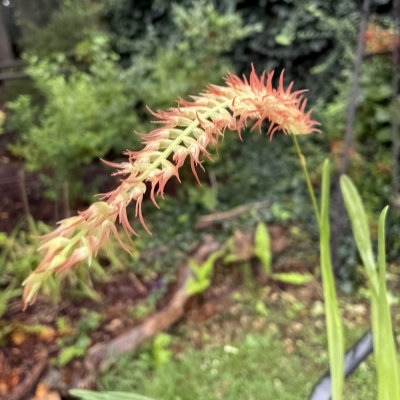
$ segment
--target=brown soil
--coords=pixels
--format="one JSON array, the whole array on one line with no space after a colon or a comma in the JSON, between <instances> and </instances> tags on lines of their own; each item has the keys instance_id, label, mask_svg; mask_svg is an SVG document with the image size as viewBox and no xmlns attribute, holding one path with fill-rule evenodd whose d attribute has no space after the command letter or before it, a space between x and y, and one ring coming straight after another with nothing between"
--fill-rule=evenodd
<instances>
[{"instance_id":1,"label":"brown soil","mask_svg":"<svg viewBox=\"0 0 400 400\"><path fill-rule=\"evenodd\" d=\"M64 336L57 328L56 323L57 318L66 317L74 330L82 314L82 309L98 312L101 316L101 322L99 328L89 334L92 343L107 341L119 335L128 328L133 326L139 322L130 316L127 310L148 295L151 285L138 285L138 280L127 272L115 275L109 282L96 285L96 292L101 296L101 302L97 303L88 299L70 299L61 301L57 306L45 302L43 298L39 298L36 304L26 311L22 312L22 302L18 300L13 301L9 306L0 323L0 334L3 327L10 327L8 334L1 338L0 347L0 399L7 399L34 371L34 366L45 357L54 358L59 353L60 347L56 341ZM32 327L38 327L42 327L31 333Z\"/></svg>"}]
</instances>

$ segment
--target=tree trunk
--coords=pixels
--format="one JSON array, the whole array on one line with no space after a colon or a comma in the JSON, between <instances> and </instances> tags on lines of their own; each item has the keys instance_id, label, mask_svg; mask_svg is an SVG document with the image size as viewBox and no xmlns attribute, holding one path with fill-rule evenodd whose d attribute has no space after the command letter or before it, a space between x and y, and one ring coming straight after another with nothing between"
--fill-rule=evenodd
<instances>
[{"instance_id":1,"label":"tree trunk","mask_svg":"<svg viewBox=\"0 0 400 400\"><path fill-rule=\"evenodd\" d=\"M7 29L5 22L4 10L4 6L3 6L0 1L0 63L5 61L9 61L14 59L14 56L9 35Z\"/></svg>"}]
</instances>

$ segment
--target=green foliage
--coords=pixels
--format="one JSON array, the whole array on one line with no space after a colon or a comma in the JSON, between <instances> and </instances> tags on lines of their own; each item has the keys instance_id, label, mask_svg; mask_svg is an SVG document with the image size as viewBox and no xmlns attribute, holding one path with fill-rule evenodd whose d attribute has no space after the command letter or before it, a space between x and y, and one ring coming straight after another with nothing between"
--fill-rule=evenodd
<instances>
[{"instance_id":1,"label":"green foliage","mask_svg":"<svg viewBox=\"0 0 400 400\"><path fill-rule=\"evenodd\" d=\"M3 131L3 126L5 119L5 113L0 110L0 135Z\"/></svg>"},{"instance_id":2,"label":"green foliage","mask_svg":"<svg viewBox=\"0 0 400 400\"><path fill-rule=\"evenodd\" d=\"M143 302L139 303L136 303L135 305L128 307L127 312L128 315L135 319L140 319L146 316L150 313L156 309L157 301L161 297L160 293L155 293L157 292L153 291L145 298Z\"/></svg>"},{"instance_id":3,"label":"green foliage","mask_svg":"<svg viewBox=\"0 0 400 400\"><path fill-rule=\"evenodd\" d=\"M81 317L76 327L76 333L73 335L68 335L57 340L57 344L62 347L62 348L55 362L60 367L64 366L70 362L74 358L83 356L91 342L89 337L89 333L94 330L100 325L101 315L96 312L83 309L81 311ZM70 331L67 323L63 320L58 319L58 326L66 331Z\"/></svg>"},{"instance_id":4,"label":"green foliage","mask_svg":"<svg viewBox=\"0 0 400 400\"><path fill-rule=\"evenodd\" d=\"M202 265L198 265L194 260L190 259L189 264L194 276L192 276L187 280L186 290L189 295L193 295L205 291L210 285L215 263L217 259L221 257L223 253L221 250L210 255L206 261Z\"/></svg>"},{"instance_id":5,"label":"green foliage","mask_svg":"<svg viewBox=\"0 0 400 400\"><path fill-rule=\"evenodd\" d=\"M211 187L204 185L200 186L193 186L187 185L186 188L182 188L183 190L181 194L182 197L187 197L189 202L194 205L198 204L202 206L209 211L214 211L216 207L217 203L217 199L215 191Z\"/></svg>"},{"instance_id":6,"label":"green foliage","mask_svg":"<svg viewBox=\"0 0 400 400\"><path fill-rule=\"evenodd\" d=\"M7 310L8 302L13 298L20 296L22 292L21 289L17 289L11 284L1 291L0 292L0 318L2 317Z\"/></svg>"},{"instance_id":7,"label":"green foliage","mask_svg":"<svg viewBox=\"0 0 400 400\"><path fill-rule=\"evenodd\" d=\"M83 194L90 195L90 184L82 182L82 167L113 150L120 153L129 142L134 142L131 131L136 122L126 90L122 71L116 63L116 56L107 50L107 39L102 35L89 42L81 42L77 51L83 55L91 54L90 71L83 71L72 67L69 76L63 76L62 71L65 64L65 56L60 54L57 63L48 59L40 59L36 56L28 57L29 65L27 70L44 97L44 104L39 106L34 99L28 96L21 96L7 106L14 112L10 119L9 126L20 131L21 138L18 144L12 147L14 153L24 157L28 169L33 171L40 170L52 170L53 187L59 182L65 181L70 183L71 198ZM93 192L98 188L92 188Z\"/></svg>"},{"instance_id":8,"label":"green foliage","mask_svg":"<svg viewBox=\"0 0 400 400\"><path fill-rule=\"evenodd\" d=\"M392 119L398 116L400 108L391 111L391 99L392 95L391 80L391 66L389 60L381 57L369 59L364 63L362 74L360 78L360 89L357 98L357 116L355 126L355 138L362 144L371 143L371 138L378 143L385 145L390 143L390 126ZM350 84L352 77L350 68L348 67L342 71L340 81L335 81L334 86L338 93L327 103L323 104L319 113L324 127L324 131L331 139L339 139L343 137L350 89ZM362 151L363 154L373 155L372 151L365 153L369 149L358 146Z\"/></svg>"},{"instance_id":9,"label":"green foliage","mask_svg":"<svg viewBox=\"0 0 400 400\"><path fill-rule=\"evenodd\" d=\"M42 255L37 251L38 247L38 236L43 235L49 232L50 227L41 222L34 222L30 216L28 219L28 230L23 230L25 220L20 221L9 235L0 231L0 318L6 310L9 302L22 294L22 290L21 285L28 275L32 271L39 265L42 259ZM62 277L64 279L49 278L46 282L43 292L46 296L47 301L50 300L56 304L61 300L63 291L67 289L71 296L77 298L88 298L95 302L99 302L100 298L98 294L93 288L93 281L99 282L103 281L108 277L98 260L94 259L90 268L83 266ZM116 248L110 245L100 253L100 260L103 254L103 261L107 261L110 264L108 270L110 273L118 267L109 256L114 254Z\"/></svg>"},{"instance_id":10,"label":"green foliage","mask_svg":"<svg viewBox=\"0 0 400 400\"><path fill-rule=\"evenodd\" d=\"M391 101L392 96L391 79L392 70L390 57L375 57L366 59L363 65L357 102L356 118L354 128L354 139L350 153L349 174L364 194L364 204L367 214L371 214L382 208L393 201L392 184L392 165L393 167L391 128L392 119L400 116L400 102L393 108ZM322 102L317 106L316 117L322 123L324 134L330 143L336 168L340 166L347 110L351 83L351 72L349 67L342 72L342 79L334 83L337 93L329 102ZM388 233L387 242L389 262L396 260L400 251L399 242L395 239L398 235L400 216L399 210L393 209L388 225ZM339 240L341 244L338 263L344 266L343 271L349 271L355 263L356 251L350 240L351 233L349 228Z\"/></svg>"},{"instance_id":11,"label":"green foliage","mask_svg":"<svg viewBox=\"0 0 400 400\"><path fill-rule=\"evenodd\" d=\"M20 287L27 275L41 262L41 256L37 251L38 242L32 235L44 234L49 232L49 227L42 223L36 223L30 218L30 231L21 230L25 221L20 222L8 236L5 232L0 232L0 288L2 292L0 296L0 317L6 311L7 303L12 299L21 295L22 291ZM56 279L50 279L44 288L44 292L50 295L56 302L60 295L60 286Z\"/></svg>"},{"instance_id":12,"label":"green foliage","mask_svg":"<svg viewBox=\"0 0 400 400\"><path fill-rule=\"evenodd\" d=\"M256 312L261 315L265 317L267 317L269 314L269 312L267 308L264 303L260 300L256 302L255 307Z\"/></svg>"},{"instance_id":13,"label":"green foliage","mask_svg":"<svg viewBox=\"0 0 400 400\"><path fill-rule=\"evenodd\" d=\"M163 333L159 333L155 338L153 342L152 348L152 352L154 359L154 364L157 369L169 363L172 356L172 352L169 348L170 342L171 344L171 339L170 335Z\"/></svg>"},{"instance_id":14,"label":"green foliage","mask_svg":"<svg viewBox=\"0 0 400 400\"><path fill-rule=\"evenodd\" d=\"M84 355L91 341L86 335L83 335L78 337L76 341L73 345L62 348L57 358L56 363L58 366L62 367L69 363L73 358L80 357Z\"/></svg>"},{"instance_id":15,"label":"green foliage","mask_svg":"<svg viewBox=\"0 0 400 400\"><path fill-rule=\"evenodd\" d=\"M379 219L378 250L378 270L376 264L375 257L373 253L369 229L369 225L362 201L355 186L347 176L341 176L341 187L344 200L351 222L354 235L360 255L364 265L371 294L370 300L371 304L371 320L374 339L374 352L378 377L378 399L400 399L400 381L399 368L390 312L390 307L387 299L386 278L385 235L385 221L387 210L387 206L382 212Z\"/></svg>"},{"instance_id":16,"label":"green foliage","mask_svg":"<svg viewBox=\"0 0 400 400\"><path fill-rule=\"evenodd\" d=\"M255 65L269 70L284 68L290 79L294 79L296 84L300 87L313 87L308 98L328 98L332 93L332 87L326 83L337 77L340 72L340 66L349 61L348 56L356 40L357 32L356 28L359 17L359 11L353 2L338 1L334 3L321 0L310 0L304 1L288 0L258 1L254 0L250 2L241 0L236 2L238 8L242 12L244 23L254 22L261 23L263 28L261 32L250 36L239 43L234 55L233 62L237 69L241 71L247 70L246 60L241 54L251 54L251 58Z\"/></svg>"},{"instance_id":17,"label":"green foliage","mask_svg":"<svg viewBox=\"0 0 400 400\"><path fill-rule=\"evenodd\" d=\"M46 24L37 25L31 22L25 23L22 32L22 38L20 42L22 49L41 58L47 58L52 55L63 54L68 58L74 59L75 47L81 42L96 36L100 33L100 22L101 10L100 3L92 0L66 0L61 2L60 8L54 10Z\"/></svg>"},{"instance_id":18,"label":"green foliage","mask_svg":"<svg viewBox=\"0 0 400 400\"><path fill-rule=\"evenodd\" d=\"M290 326L299 322L298 313L289 319L283 314L281 308L276 309L272 306L267 318L275 324L284 321L284 325L275 330L271 328L261 333L242 333L237 323L237 315L225 326L233 325L235 339L231 341L223 340L230 332L225 332L221 335L212 333L210 343L204 343L201 348L189 346L178 353L171 361L167 368L155 369L136 354L126 355L119 359L116 365L101 377L100 386L101 390L116 390L141 393L152 398L163 400L174 400L178 398L182 400L207 399L214 400L222 398L227 400L242 399L265 399L276 398L282 400L305 399L321 372L326 366L327 360L325 335L311 322L304 326L305 331L296 342L297 350L290 354L286 350L283 332L290 330ZM374 399L373 382L373 370L368 364L352 378L345 392L346 400ZM352 341L362 332L358 327L349 332ZM258 314L254 321L261 320ZM248 310L245 315L249 317Z\"/></svg>"},{"instance_id":19,"label":"green foliage","mask_svg":"<svg viewBox=\"0 0 400 400\"><path fill-rule=\"evenodd\" d=\"M48 194L54 198L59 190L57 182L69 182L70 198L81 197L84 193L88 199L92 193L97 191L98 181L83 182L83 167L111 152L119 155L126 147L135 148L139 140L131 134L133 129L140 131L147 126L151 115L142 111L144 103L153 108L171 106L173 100L201 90L210 82L218 82L231 65L225 55L241 39L260 28L256 25L244 26L239 15L228 9L221 13L208 1L192 2L189 7L174 4L171 10L168 33L162 37L154 36L154 29L159 29L159 25L146 28L142 37L133 38L132 58L129 67L123 71L119 63L119 57L110 50L108 36L103 29L100 33L98 24L99 6L96 2L69 0L53 14L48 25L32 28L27 38L38 38L38 43L45 42L47 46L38 47L27 39L25 44L26 58L29 63L27 70L40 92L40 97L24 95L7 104L13 112L8 121L8 128L20 132L21 140L12 148L15 155L23 156L29 170L51 171L51 176L44 178L51 189ZM78 33L81 24L87 24L81 36L71 35L69 41L59 34L59 27L64 25ZM207 207L213 208L213 196L205 192L203 199Z\"/></svg>"},{"instance_id":20,"label":"green foliage","mask_svg":"<svg viewBox=\"0 0 400 400\"><path fill-rule=\"evenodd\" d=\"M224 210L238 206L245 202L265 201L266 197L270 205L259 211L254 210L238 221L240 228L255 227L261 219L268 223L297 221L308 222L308 227L312 218L312 212L307 203L307 192L291 145L290 138L283 135L275 136L272 143L268 143L264 135L259 135L255 133L243 132L243 143L235 138L233 134L226 137L220 147L219 155L215 163L209 166L208 170L215 174L216 180L218 182L217 209ZM315 154L321 149L310 143L306 155ZM228 221L226 227L230 226Z\"/></svg>"},{"instance_id":21,"label":"green foliage","mask_svg":"<svg viewBox=\"0 0 400 400\"><path fill-rule=\"evenodd\" d=\"M264 224L260 222L257 226L255 236L255 242L254 253L260 260L266 274L269 275L271 274L271 258L272 258L270 246L270 239L269 234L267 228Z\"/></svg>"},{"instance_id":22,"label":"green foliage","mask_svg":"<svg viewBox=\"0 0 400 400\"><path fill-rule=\"evenodd\" d=\"M321 214L320 225L320 258L321 266L326 318L328 342L330 366L332 385L332 400L339 400L343 398L344 372L344 343L342 322L340 317L333 273L330 250L330 235L329 212L330 165L328 160L324 162L322 185Z\"/></svg>"},{"instance_id":23,"label":"green foliage","mask_svg":"<svg viewBox=\"0 0 400 400\"><path fill-rule=\"evenodd\" d=\"M211 1L202 1L191 2L189 7L176 4L172 5L170 28L166 37L154 37L155 26L149 27L145 35L137 44L140 50L134 53L128 72L128 84L131 91L142 104L147 104L152 108L162 108L171 106L171 100L197 93L203 89L210 82L217 83L230 67L230 63L224 54L232 49L235 42L260 29L260 25L244 26L240 15L229 10L219 13Z\"/></svg>"}]
</instances>

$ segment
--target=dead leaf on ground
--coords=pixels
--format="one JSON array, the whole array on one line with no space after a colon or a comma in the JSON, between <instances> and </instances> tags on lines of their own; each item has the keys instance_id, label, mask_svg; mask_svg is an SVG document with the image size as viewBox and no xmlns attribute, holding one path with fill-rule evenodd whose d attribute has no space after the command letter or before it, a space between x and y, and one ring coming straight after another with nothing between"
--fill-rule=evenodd
<instances>
[{"instance_id":1,"label":"dead leaf on ground","mask_svg":"<svg viewBox=\"0 0 400 400\"><path fill-rule=\"evenodd\" d=\"M39 383L36 389L35 396L31 397L30 400L61 400L61 397L58 392L52 391L43 383L41 383L43 382Z\"/></svg>"}]
</instances>

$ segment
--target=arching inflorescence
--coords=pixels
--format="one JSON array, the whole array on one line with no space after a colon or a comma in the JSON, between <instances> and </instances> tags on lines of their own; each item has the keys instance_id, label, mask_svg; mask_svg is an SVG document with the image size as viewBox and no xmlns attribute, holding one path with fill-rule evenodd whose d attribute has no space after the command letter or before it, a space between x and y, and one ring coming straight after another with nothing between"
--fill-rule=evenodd
<instances>
[{"instance_id":1,"label":"arching inflorescence","mask_svg":"<svg viewBox=\"0 0 400 400\"><path fill-rule=\"evenodd\" d=\"M310 112L305 112L306 101L303 97L304 90L292 92L292 83L285 89L283 83L283 71L280 76L277 89L272 87L273 72L258 78L253 66L249 81L244 75L242 79L230 73L225 79L226 86L209 85L204 92L188 101L179 99L177 108L171 108L166 111L151 112L156 119L157 128L146 134L140 134L144 147L138 152L126 151L128 160L119 164L104 161L117 170L113 174L122 176L121 184L113 191L100 195L101 200L94 203L86 210L73 217L60 221L57 229L41 238L42 244L39 249L44 255L42 262L25 281L24 306L33 303L42 283L50 274L63 272L82 261L87 260L89 264L100 248L113 235L127 252L131 250L121 241L116 227L117 223L121 225L131 242L131 236L137 234L130 224L126 209L131 202L135 205L135 217L139 219L144 228L150 233L142 215L142 203L144 196L148 193L157 208L156 196L163 196L166 183L174 176L179 180L179 169L188 158L193 172L198 181L196 167L202 168L202 160L212 157L208 150L217 146L219 139L223 138L226 129L237 132L240 138L242 130L252 121L252 129L261 132L263 121L269 122L268 134L271 138L278 129L286 134L299 135L319 131L316 127L318 123L310 119Z\"/></svg>"}]
</instances>

